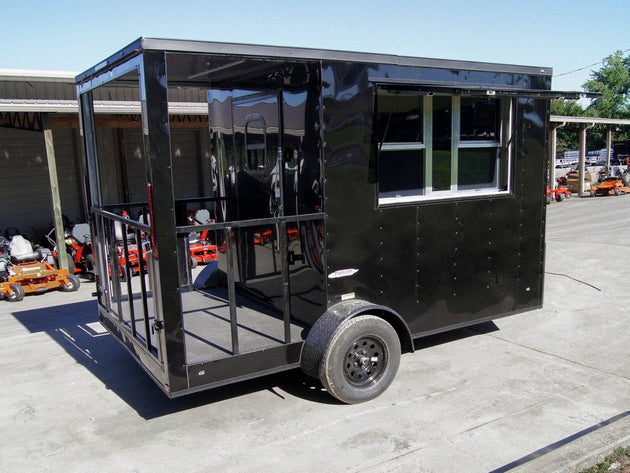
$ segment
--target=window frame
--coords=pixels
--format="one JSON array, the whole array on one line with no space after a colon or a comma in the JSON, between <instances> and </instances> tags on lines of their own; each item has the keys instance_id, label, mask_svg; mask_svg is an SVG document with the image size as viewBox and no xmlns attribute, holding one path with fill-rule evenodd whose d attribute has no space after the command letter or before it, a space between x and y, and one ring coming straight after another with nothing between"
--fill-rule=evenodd
<instances>
[{"instance_id":1,"label":"window frame","mask_svg":"<svg viewBox=\"0 0 630 473\"><path fill-rule=\"evenodd\" d=\"M507 96L495 95L490 92L465 95L444 91L413 91L403 87L398 88L388 84L384 87L377 84L375 88L375 98L381 89L389 91L412 92L424 95L423 110L423 143L386 143L385 141L377 143L376 166L378 167L383 151L398 150L422 150L424 165L423 172L424 180L421 184L419 193L411 195L386 196L380 194L378 175L376 181L376 197L377 207L383 207L440 200L447 200L485 196L511 195L513 191L512 186L513 158L512 144L514 105L514 98ZM433 190L433 95L447 96L451 98L452 111L451 116L451 182L450 189L440 190ZM493 98L500 101L499 132L498 140L460 140L461 122L461 96L472 96ZM487 149L496 148L497 154L494 179L490 187L476 184L462 185L458 184L459 151L465 149ZM375 119L374 133L378 140L378 119ZM378 116L378 100L375 100L375 116Z\"/></svg>"}]
</instances>

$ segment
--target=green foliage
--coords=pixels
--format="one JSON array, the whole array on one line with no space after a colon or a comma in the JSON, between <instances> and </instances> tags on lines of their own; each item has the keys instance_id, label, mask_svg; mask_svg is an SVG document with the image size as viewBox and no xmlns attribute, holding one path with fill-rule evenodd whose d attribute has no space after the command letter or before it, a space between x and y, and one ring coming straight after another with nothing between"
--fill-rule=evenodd
<instances>
[{"instance_id":1,"label":"green foliage","mask_svg":"<svg viewBox=\"0 0 630 473\"><path fill-rule=\"evenodd\" d=\"M551 114L555 115L574 116L585 116L585 111L583 107L577 102L579 101L571 100L556 99L551 101Z\"/></svg>"},{"instance_id":2,"label":"green foliage","mask_svg":"<svg viewBox=\"0 0 630 473\"><path fill-rule=\"evenodd\" d=\"M619 447L601 463L585 470L581 473L608 473L611 466L616 463L620 466L612 471L628 471L622 468L630 466L630 447Z\"/></svg>"},{"instance_id":3,"label":"green foliage","mask_svg":"<svg viewBox=\"0 0 630 473\"><path fill-rule=\"evenodd\" d=\"M569 116L585 116L585 110L576 100L568 100L558 99L551 101L550 107L552 115ZM564 151L577 149L579 140L575 125L567 127L559 128L557 132L557 152L561 155Z\"/></svg>"},{"instance_id":4,"label":"green foliage","mask_svg":"<svg viewBox=\"0 0 630 473\"><path fill-rule=\"evenodd\" d=\"M592 101L588 106L584 107L577 101L554 100L551 104L551 113L555 115L578 116L588 116L604 118L630 118L630 55L624 57L623 51L617 51L603 60L601 69L592 72L590 78L583 86L585 91L603 94ZM558 152L577 149L579 139L576 126L567 126L558 130ZM599 126L588 130L588 149L594 149L606 148L606 127ZM614 131L614 140L630 139L630 127L623 127Z\"/></svg>"},{"instance_id":5,"label":"green foliage","mask_svg":"<svg viewBox=\"0 0 630 473\"><path fill-rule=\"evenodd\" d=\"M601 93L601 97L596 99L587 107L587 111L593 112L593 116L609 118L630 118L630 56L624 58L621 51L618 51L604 59L602 68L598 71L591 73L591 79L586 82L583 86L587 91Z\"/></svg>"}]
</instances>

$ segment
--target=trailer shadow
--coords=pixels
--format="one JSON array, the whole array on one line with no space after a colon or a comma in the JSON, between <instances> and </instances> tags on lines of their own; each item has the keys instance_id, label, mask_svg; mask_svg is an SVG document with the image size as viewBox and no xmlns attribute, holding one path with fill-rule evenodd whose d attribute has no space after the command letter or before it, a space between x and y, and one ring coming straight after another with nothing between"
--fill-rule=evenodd
<instances>
[{"instance_id":1,"label":"trailer shadow","mask_svg":"<svg viewBox=\"0 0 630 473\"><path fill-rule=\"evenodd\" d=\"M166 396L134 360L131 356L100 324L94 314L98 313L95 300L58 306L37 308L32 310L15 311L11 314L31 333L46 333L80 364L103 383L105 387L115 393L142 417L146 419L156 418L199 406L209 404L263 390L268 390L276 396L283 398L285 393L311 401L324 403L335 402L316 381L298 370L294 370L213 389L170 400Z\"/></svg>"},{"instance_id":2,"label":"trailer shadow","mask_svg":"<svg viewBox=\"0 0 630 473\"><path fill-rule=\"evenodd\" d=\"M286 394L312 402L334 404L339 403L327 393L319 381L311 378L298 369L233 384L169 400L120 344L103 329L95 316L97 310L95 300L57 306L14 312L13 316L32 333L46 333L80 364L145 419L153 419L181 411L265 390L283 399ZM499 329L491 322L420 339L414 344L417 350L492 331Z\"/></svg>"}]
</instances>

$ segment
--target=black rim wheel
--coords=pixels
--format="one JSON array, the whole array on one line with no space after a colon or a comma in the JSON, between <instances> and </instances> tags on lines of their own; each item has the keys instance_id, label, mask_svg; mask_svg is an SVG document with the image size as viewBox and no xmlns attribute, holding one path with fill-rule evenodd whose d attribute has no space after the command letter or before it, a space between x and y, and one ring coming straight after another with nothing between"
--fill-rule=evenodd
<instances>
[{"instance_id":1,"label":"black rim wheel","mask_svg":"<svg viewBox=\"0 0 630 473\"><path fill-rule=\"evenodd\" d=\"M394 379L399 366L401 350L398 334L388 322L376 316L365 314L347 320L337 327L325 346L318 368L318 375L325 389L333 396L343 402L352 404L370 400L384 392Z\"/></svg>"},{"instance_id":2,"label":"black rim wheel","mask_svg":"<svg viewBox=\"0 0 630 473\"><path fill-rule=\"evenodd\" d=\"M381 340L373 337L365 337L355 341L351 348L347 352L345 359L344 373L348 381L357 387L361 387L371 383L380 378L387 364L387 355L386 350Z\"/></svg>"}]
</instances>

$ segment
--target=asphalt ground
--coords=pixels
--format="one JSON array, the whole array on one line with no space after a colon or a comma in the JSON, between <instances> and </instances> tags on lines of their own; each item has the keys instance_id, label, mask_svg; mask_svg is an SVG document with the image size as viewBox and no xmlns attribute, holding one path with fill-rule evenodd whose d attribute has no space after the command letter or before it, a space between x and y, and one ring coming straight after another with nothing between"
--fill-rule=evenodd
<instances>
[{"instance_id":1,"label":"asphalt ground","mask_svg":"<svg viewBox=\"0 0 630 473\"><path fill-rule=\"evenodd\" d=\"M418 341L416 353L403 356L399 373L387 393L368 403L351 406L336 403L317 383L296 370L169 401L128 354L98 323L92 283L84 281L79 293L54 292L25 298L21 303L0 302L0 472L10 472L286 472L574 472L597 462L619 445L630 445L630 277L629 260L630 196L572 199L548 206L545 301L542 309Z\"/></svg>"}]
</instances>

